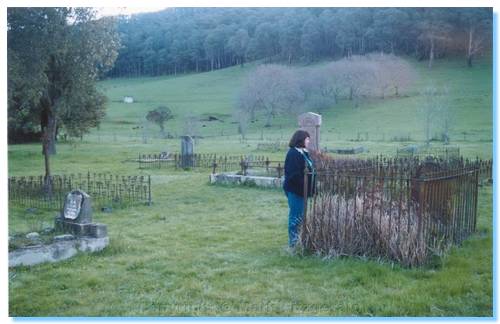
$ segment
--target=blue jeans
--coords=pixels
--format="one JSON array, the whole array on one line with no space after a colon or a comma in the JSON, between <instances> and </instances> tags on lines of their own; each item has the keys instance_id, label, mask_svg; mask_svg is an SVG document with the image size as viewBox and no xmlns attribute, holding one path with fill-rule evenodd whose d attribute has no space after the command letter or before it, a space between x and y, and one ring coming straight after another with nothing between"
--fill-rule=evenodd
<instances>
[{"instance_id":1,"label":"blue jeans","mask_svg":"<svg viewBox=\"0 0 500 324\"><path fill-rule=\"evenodd\" d=\"M303 218L304 198L293 193L285 191L285 193L288 199L289 211L288 226L289 242L289 246L294 247L298 239L298 233L300 224L301 225Z\"/></svg>"}]
</instances>

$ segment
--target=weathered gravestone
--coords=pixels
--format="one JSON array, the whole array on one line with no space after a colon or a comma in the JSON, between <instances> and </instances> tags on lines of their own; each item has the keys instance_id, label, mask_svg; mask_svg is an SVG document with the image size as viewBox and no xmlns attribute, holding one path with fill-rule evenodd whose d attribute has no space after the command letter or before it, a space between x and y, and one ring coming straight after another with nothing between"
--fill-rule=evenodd
<instances>
[{"instance_id":1,"label":"weathered gravestone","mask_svg":"<svg viewBox=\"0 0 500 324\"><path fill-rule=\"evenodd\" d=\"M103 224L92 223L92 209L91 198L84 191L76 190L69 193L66 197L63 209L60 214L55 220L55 231L67 233L68 234L58 235L53 237L53 242L48 244L40 242L40 244L33 246L22 247L13 251L9 251L9 267L14 267L22 265L29 266L45 262L56 262L67 259L74 256L79 252L95 252L100 251L106 247L109 243L109 238L107 234L107 227Z\"/></svg>"},{"instance_id":2,"label":"weathered gravestone","mask_svg":"<svg viewBox=\"0 0 500 324\"><path fill-rule=\"evenodd\" d=\"M192 137L190 136L181 136L181 167L184 168L190 168L194 167L194 142Z\"/></svg>"},{"instance_id":3,"label":"weathered gravestone","mask_svg":"<svg viewBox=\"0 0 500 324\"><path fill-rule=\"evenodd\" d=\"M298 123L300 128L307 131L310 135L310 141L308 149L315 151L320 151L320 128L322 120L321 115L312 112L308 112L302 114L298 116Z\"/></svg>"},{"instance_id":4,"label":"weathered gravestone","mask_svg":"<svg viewBox=\"0 0 500 324\"><path fill-rule=\"evenodd\" d=\"M105 224L92 223L92 208L91 197L83 191L77 190L69 192L66 197L63 209L59 217L57 217L55 222L56 230L67 232L69 232L77 236L86 236L98 238L107 236L107 228Z\"/></svg>"}]
</instances>

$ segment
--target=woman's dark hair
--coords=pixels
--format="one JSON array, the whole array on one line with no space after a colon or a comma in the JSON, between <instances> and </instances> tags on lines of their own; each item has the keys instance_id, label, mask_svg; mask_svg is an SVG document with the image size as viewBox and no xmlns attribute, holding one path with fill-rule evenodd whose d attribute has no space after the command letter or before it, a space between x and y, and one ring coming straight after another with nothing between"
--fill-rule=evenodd
<instances>
[{"instance_id":1,"label":"woman's dark hair","mask_svg":"<svg viewBox=\"0 0 500 324\"><path fill-rule=\"evenodd\" d=\"M309 134L307 131L303 130L297 130L293 135L291 139L290 138L289 147L291 148L295 147L304 148L305 146L305 139L311 136Z\"/></svg>"}]
</instances>

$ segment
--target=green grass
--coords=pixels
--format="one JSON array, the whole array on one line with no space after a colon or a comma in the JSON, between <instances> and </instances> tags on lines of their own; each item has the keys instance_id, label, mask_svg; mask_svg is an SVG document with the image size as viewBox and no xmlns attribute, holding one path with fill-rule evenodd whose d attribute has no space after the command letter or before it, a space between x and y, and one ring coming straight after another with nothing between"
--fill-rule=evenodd
<instances>
[{"instance_id":1,"label":"green grass","mask_svg":"<svg viewBox=\"0 0 500 324\"><path fill-rule=\"evenodd\" d=\"M286 202L281 191L213 186L208 184L206 175L177 173L155 177L153 207L137 207L108 214L96 213L95 220L108 224L111 244L104 252L92 255L83 254L73 259L56 264L46 264L28 268L11 269L10 273L17 275L10 282L10 316L152 316L175 315L319 315L342 316L490 316L492 307L491 240L491 186L481 190L479 232L459 248L455 248L438 266L419 269L402 269L396 265L352 258L325 260L312 256L306 257L290 256L284 250L286 239ZM286 309L295 306L293 312Z\"/></svg>"},{"instance_id":2,"label":"green grass","mask_svg":"<svg viewBox=\"0 0 500 324\"><path fill-rule=\"evenodd\" d=\"M171 126L182 129L181 116L189 115L221 117L231 115L233 98L241 80L254 66L249 65L243 69L237 67L214 72L171 78L126 79L104 81L102 85L111 99L106 119L99 131L95 130L81 141L58 144L58 155L52 158L53 173L62 174L92 171L134 175L152 174L153 205L116 209L110 214L94 211L94 220L107 224L111 245L100 253L79 255L61 263L9 269L9 316L100 316L245 315L284 316L318 315L325 316L492 316L492 190L490 186L480 188L478 211L478 231L460 247L454 247L446 257L420 269L404 269L395 264L357 258L323 259L313 256L293 256L284 251L287 240L287 203L282 191L255 188L209 185L207 172L191 172L168 170L139 170L137 163L123 162L143 152L180 151L179 139L155 139L144 145L131 128L139 124L146 111L163 102L172 103L176 117ZM369 154L393 154L400 143L376 140L377 129L388 134L409 132L419 134L418 122L410 118L419 103L418 89L429 81L450 83L454 90L456 121L454 133L471 132L466 141L452 133L452 140L466 156L491 157L491 65L484 63L468 70L461 61L439 61L430 72L420 63L414 63L422 78L408 97L373 101L356 110L345 102L323 113L323 138L328 146L352 146L361 144L369 148ZM262 154L255 149L261 135L262 123L251 126L248 143L241 143L236 135L203 138L196 144L196 151L236 154ZM9 175L38 175L44 173L40 144L9 145ZM37 211L40 223L34 222L24 208L9 205L9 233L26 232L52 223L55 211ZM293 116L277 119L274 128L264 130L264 138L288 140L297 120ZM236 134L229 116L224 123L216 122L202 129L205 135L215 135L221 132ZM371 140L359 143L348 141L360 130L370 132ZM134 95L140 102L130 105L114 102L125 95ZM269 154L274 159L284 159L282 152Z\"/></svg>"},{"instance_id":3,"label":"green grass","mask_svg":"<svg viewBox=\"0 0 500 324\"><path fill-rule=\"evenodd\" d=\"M322 133L322 145L330 147L341 147L363 145L373 153L395 154L394 147L405 144L391 141L394 137L410 137L413 142L422 142L424 138L424 126L419 108L423 102L420 90L430 84L449 87L452 121L450 135L453 144L459 145L464 155L478 155L482 157L491 157L492 147L492 80L491 59L484 59L471 68L467 68L461 60L441 61L431 70L427 69L425 62L412 62L418 74L417 83L399 98L374 99L363 102L359 109L354 109L352 103L347 100L340 101L338 105L321 112L323 116ZM230 135L225 142L225 150L242 153L255 148L261 137L265 140L286 140L297 127L296 115L290 114L275 119L272 128L264 128L264 117L260 117L257 122L250 125L247 145L240 143L233 117L235 100L245 76L256 67L248 63L244 68L234 67L218 71L177 77L142 78L138 79L116 79L104 81L101 85L110 99L108 113L100 129L85 137L90 142L113 142L142 144L142 130L132 128L143 126L144 117L148 111L161 104L171 105L175 119L166 123L166 130L178 135L182 133L185 116L193 116L204 119L211 115L224 121L202 122L199 128L199 134L208 138L201 140L200 151L214 152L219 150L221 134ZM155 139L148 146L159 147L153 143L161 143L172 150L179 150L177 140L163 140ZM120 100L127 95L133 95L139 102L127 105ZM368 132L368 141L354 142L359 132L363 137ZM157 136L160 130L156 125L149 125L151 134Z\"/></svg>"}]
</instances>

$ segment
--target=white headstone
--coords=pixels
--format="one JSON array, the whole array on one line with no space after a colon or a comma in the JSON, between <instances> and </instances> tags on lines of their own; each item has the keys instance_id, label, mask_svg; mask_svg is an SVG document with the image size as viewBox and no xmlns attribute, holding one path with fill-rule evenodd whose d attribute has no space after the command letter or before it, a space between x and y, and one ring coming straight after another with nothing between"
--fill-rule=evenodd
<instances>
[{"instance_id":1,"label":"white headstone","mask_svg":"<svg viewBox=\"0 0 500 324\"><path fill-rule=\"evenodd\" d=\"M84 192L80 190L74 190L67 194L64 204L63 208L62 215L63 220L79 223L83 224L92 222L92 208L91 199L89 195Z\"/></svg>"},{"instance_id":2,"label":"white headstone","mask_svg":"<svg viewBox=\"0 0 500 324\"><path fill-rule=\"evenodd\" d=\"M298 116L298 123L300 128L307 131L310 136L310 141L308 149L316 151L320 151L320 128L322 121L321 115L312 112L308 112L302 114Z\"/></svg>"},{"instance_id":3,"label":"white headstone","mask_svg":"<svg viewBox=\"0 0 500 324\"><path fill-rule=\"evenodd\" d=\"M79 216L83 197L79 192L69 192L66 198L66 205L65 203L63 214L64 212L64 218L67 219L74 220Z\"/></svg>"}]
</instances>

